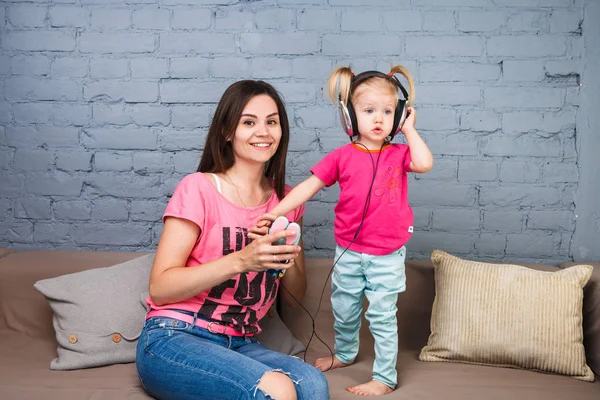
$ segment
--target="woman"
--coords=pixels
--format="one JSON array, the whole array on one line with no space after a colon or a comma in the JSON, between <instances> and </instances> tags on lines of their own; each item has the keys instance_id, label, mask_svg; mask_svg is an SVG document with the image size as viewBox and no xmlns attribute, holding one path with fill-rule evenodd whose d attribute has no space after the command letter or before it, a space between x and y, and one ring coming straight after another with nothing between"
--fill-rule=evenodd
<instances>
[{"instance_id":1,"label":"woman","mask_svg":"<svg viewBox=\"0 0 600 400\"><path fill-rule=\"evenodd\" d=\"M293 298L301 299L305 293L306 281L302 248L294 245L271 245L278 239L295 234L289 230L263 236L248 236L248 230L262 214L276 205L291 188L284 183L286 154L289 140L289 127L284 105L275 89L265 82L245 80L233 84L226 90L217 107L197 173L186 176L176 188L163 217L164 227L158 246L150 279L149 313L137 347L137 371L143 386L150 395L160 399L329 399L327 381L320 371L296 358L268 350L253 338L260 330L259 323L275 300L280 283L284 285L283 300L295 305ZM286 215L290 221L300 221L304 208L300 207ZM287 269L283 279L268 270Z\"/></svg>"}]
</instances>

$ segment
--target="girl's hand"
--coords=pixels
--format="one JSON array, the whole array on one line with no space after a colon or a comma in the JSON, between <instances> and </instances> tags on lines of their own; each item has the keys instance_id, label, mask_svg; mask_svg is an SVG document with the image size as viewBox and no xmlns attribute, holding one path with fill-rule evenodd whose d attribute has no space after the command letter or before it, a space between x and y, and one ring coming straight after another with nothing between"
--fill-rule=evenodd
<instances>
[{"instance_id":1,"label":"girl's hand","mask_svg":"<svg viewBox=\"0 0 600 400\"><path fill-rule=\"evenodd\" d=\"M259 236L244 248L237 253L241 268L240 273L253 271L259 272L271 269L288 269L294 265L288 261L294 260L300 253L302 247L295 245L272 245L278 239L296 235L296 233L290 230L284 230L275 233ZM287 263L279 263L282 261L287 261Z\"/></svg>"},{"instance_id":2,"label":"girl's hand","mask_svg":"<svg viewBox=\"0 0 600 400\"><path fill-rule=\"evenodd\" d=\"M251 227L249 230L248 237L253 240L268 234L268 231L272 223L276 219L277 215L266 213L259 218L255 226Z\"/></svg>"},{"instance_id":3,"label":"girl's hand","mask_svg":"<svg viewBox=\"0 0 600 400\"><path fill-rule=\"evenodd\" d=\"M404 135L405 130L410 129L414 129L416 122L416 110L412 107L408 107L407 110L407 116L405 120L401 129Z\"/></svg>"}]
</instances>

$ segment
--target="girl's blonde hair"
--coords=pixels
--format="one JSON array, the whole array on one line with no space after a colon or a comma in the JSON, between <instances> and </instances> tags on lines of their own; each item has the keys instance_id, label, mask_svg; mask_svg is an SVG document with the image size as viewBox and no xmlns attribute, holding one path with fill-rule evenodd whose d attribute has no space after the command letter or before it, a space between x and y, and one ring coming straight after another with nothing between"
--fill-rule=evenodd
<instances>
[{"instance_id":1,"label":"girl's blonde hair","mask_svg":"<svg viewBox=\"0 0 600 400\"><path fill-rule=\"evenodd\" d=\"M358 86L352 87L352 79L354 75L350 67L337 67L331 74L327 82L327 92L335 105L341 100L345 106L351 100L357 88L374 80L383 80L382 76L374 76L363 81ZM413 78L409 71L401 65L396 65L391 67L389 75L390 78L398 72L405 77L409 85L407 106L412 106L415 96L415 90ZM397 85L388 79L385 79L384 81L389 84L396 94L398 90Z\"/></svg>"}]
</instances>

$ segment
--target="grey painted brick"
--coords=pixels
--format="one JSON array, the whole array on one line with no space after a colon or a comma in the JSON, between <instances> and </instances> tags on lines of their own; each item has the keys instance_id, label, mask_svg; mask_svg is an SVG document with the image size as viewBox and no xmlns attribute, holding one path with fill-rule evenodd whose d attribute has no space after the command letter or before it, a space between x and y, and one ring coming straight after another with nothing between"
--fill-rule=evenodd
<instances>
[{"instance_id":1,"label":"grey painted brick","mask_svg":"<svg viewBox=\"0 0 600 400\"><path fill-rule=\"evenodd\" d=\"M93 128L84 130L81 137L82 143L87 149L106 149L127 150L136 149L149 150L156 149L157 142L155 132L147 128L121 128L117 129Z\"/></svg>"},{"instance_id":2,"label":"grey painted brick","mask_svg":"<svg viewBox=\"0 0 600 400\"><path fill-rule=\"evenodd\" d=\"M210 119L214 111L212 107L206 105L190 106L171 105L172 117L171 126L178 128L189 128L208 127L210 123Z\"/></svg>"},{"instance_id":3,"label":"grey painted brick","mask_svg":"<svg viewBox=\"0 0 600 400\"><path fill-rule=\"evenodd\" d=\"M346 34L340 35L328 34L324 34L322 40L322 53L326 55L349 55L356 56L375 55L393 53L400 53L402 45L402 41L399 35L357 34ZM305 53L312 52L316 52L317 49L311 50L307 47Z\"/></svg>"},{"instance_id":4,"label":"grey painted brick","mask_svg":"<svg viewBox=\"0 0 600 400\"><path fill-rule=\"evenodd\" d=\"M540 175L541 167L539 163L532 161L523 161L505 160L501 163L500 170L500 182L514 182L527 183L538 182L540 179Z\"/></svg>"},{"instance_id":5,"label":"grey painted brick","mask_svg":"<svg viewBox=\"0 0 600 400\"><path fill-rule=\"evenodd\" d=\"M197 151L180 151L172 156L171 162L174 168L175 172L187 174L195 172L199 164L200 156Z\"/></svg>"},{"instance_id":6,"label":"grey painted brick","mask_svg":"<svg viewBox=\"0 0 600 400\"><path fill-rule=\"evenodd\" d=\"M0 199L0 220L3 221L7 218L7 214L11 211L12 211L11 204L10 200L6 199Z\"/></svg>"},{"instance_id":7,"label":"grey painted brick","mask_svg":"<svg viewBox=\"0 0 600 400\"><path fill-rule=\"evenodd\" d=\"M333 128L338 124L337 111L330 106L325 107L321 106L319 107L297 108L295 111L295 124L301 128L317 128L321 129L326 128Z\"/></svg>"},{"instance_id":8,"label":"grey painted brick","mask_svg":"<svg viewBox=\"0 0 600 400\"><path fill-rule=\"evenodd\" d=\"M571 33L580 34L581 30L581 25L583 21L583 16L581 11L577 10L552 10L550 13L549 23L550 33Z\"/></svg>"},{"instance_id":9,"label":"grey painted brick","mask_svg":"<svg viewBox=\"0 0 600 400\"><path fill-rule=\"evenodd\" d=\"M123 8L122 9L116 8L98 8L96 9L92 9L91 13L90 28L94 30L111 31L128 29L131 25L131 10Z\"/></svg>"},{"instance_id":10,"label":"grey painted brick","mask_svg":"<svg viewBox=\"0 0 600 400\"><path fill-rule=\"evenodd\" d=\"M294 57L293 62L293 73L296 78L309 78L321 80L333 71L331 60L324 58L300 57Z\"/></svg>"},{"instance_id":11,"label":"grey painted brick","mask_svg":"<svg viewBox=\"0 0 600 400\"><path fill-rule=\"evenodd\" d=\"M46 171L51 169L54 165L54 152L43 150L25 150L19 149L15 152L14 159L14 167L16 170L27 171Z\"/></svg>"},{"instance_id":12,"label":"grey painted brick","mask_svg":"<svg viewBox=\"0 0 600 400\"><path fill-rule=\"evenodd\" d=\"M578 59L573 60L547 61L546 60L545 67L545 71L546 75L554 76L567 75L580 75L583 68L582 64L582 60Z\"/></svg>"},{"instance_id":13,"label":"grey painted brick","mask_svg":"<svg viewBox=\"0 0 600 400\"><path fill-rule=\"evenodd\" d=\"M429 208L423 207L413 207L412 209L414 217L415 230L422 230L430 227L431 223L431 212Z\"/></svg>"},{"instance_id":14,"label":"grey painted brick","mask_svg":"<svg viewBox=\"0 0 600 400\"><path fill-rule=\"evenodd\" d=\"M267 58L254 58L250 60L251 64L251 74L252 78L265 79L282 78L292 76L291 60L272 57ZM214 74L214 62L213 64L213 76Z\"/></svg>"},{"instance_id":15,"label":"grey painted brick","mask_svg":"<svg viewBox=\"0 0 600 400\"><path fill-rule=\"evenodd\" d=\"M565 230L572 231L576 222L574 213L571 211L530 211L527 217L527 228L530 230L546 230L555 231L560 229Z\"/></svg>"},{"instance_id":16,"label":"grey painted brick","mask_svg":"<svg viewBox=\"0 0 600 400\"><path fill-rule=\"evenodd\" d=\"M132 221L148 221L157 222L161 221L163 215L166 207L166 203L161 201L155 201L133 200L131 202L130 213L130 217Z\"/></svg>"},{"instance_id":17,"label":"grey painted brick","mask_svg":"<svg viewBox=\"0 0 600 400\"><path fill-rule=\"evenodd\" d=\"M458 182L494 181L497 179L497 164L493 161L459 160L458 165Z\"/></svg>"},{"instance_id":18,"label":"grey painted brick","mask_svg":"<svg viewBox=\"0 0 600 400\"><path fill-rule=\"evenodd\" d=\"M485 32L498 31L505 25L506 17L502 11L460 11L458 14L458 30L461 32Z\"/></svg>"},{"instance_id":19,"label":"grey painted brick","mask_svg":"<svg viewBox=\"0 0 600 400\"><path fill-rule=\"evenodd\" d=\"M74 101L78 100L79 94L81 90L79 84L71 80L56 80L40 79L24 77L19 77L5 80L5 93L7 100L20 101L26 100L41 101L53 100Z\"/></svg>"},{"instance_id":20,"label":"grey painted brick","mask_svg":"<svg viewBox=\"0 0 600 400\"><path fill-rule=\"evenodd\" d=\"M48 16L51 27L67 27L84 28L87 24L88 10L82 7L66 6L52 6L49 10Z\"/></svg>"},{"instance_id":21,"label":"grey painted brick","mask_svg":"<svg viewBox=\"0 0 600 400\"><path fill-rule=\"evenodd\" d=\"M502 115L502 130L506 133L525 133L531 131L537 131L542 127L543 119L543 114L536 111L520 111L516 112L507 112Z\"/></svg>"},{"instance_id":22,"label":"grey painted brick","mask_svg":"<svg viewBox=\"0 0 600 400\"><path fill-rule=\"evenodd\" d=\"M422 129L436 131L455 131L458 127L458 121L457 112L453 109L432 108L422 107L417 110L419 116L419 120L417 125L419 129Z\"/></svg>"},{"instance_id":23,"label":"grey painted brick","mask_svg":"<svg viewBox=\"0 0 600 400\"><path fill-rule=\"evenodd\" d=\"M439 232L421 232L415 232L406 246L408 255L415 252L430 254L433 249L438 249L456 254L470 254L473 250L476 237L467 234Z\"/></svg>"},{"instance_id":24,"label":"grey painted brick","mask_svg":"<svg viewBox=\"0 0 600 400\"><path fill-rule=\"evenodd\" d=\"M333 6L367 6L371 7L382 6L388 6L393 5L397 7L406 7L411 4L409 0L395 0L391 5L389 0L336 0L329 0L329 4Z\"/></svg>"},{"instance_id":25,"label":"grey painted brick","mask_svg":"<svg viewBox=\"0 0 600 400\"><path fill-rule=\"evenodd\" d=\"M9 164L9 160L12 158L11 154L12 153L7 150L2 149L1 151L0 149L0 169L7 169L7 168Z\"/></svg>"},{"instance_id":26,"label":"grey painted brick","mask_svg":"<svg viewBox=\"0 0 600 400\"><path fill-rule=\"evenodd\" d=\"M276 84L278 91L282 94L284 101L288 104L296 102L311 102L315 100L318 89L318 86L306 83L289 83L284 82Z\"/></svg>"},{"instance_id":27,"label":"grey painted brick","mask_svg":"<svg viewBox=\"0 0 600 400\"><path fill-rule=\"evenodd\" d=\"M421 82L467 82L494 81L498 79L500 75L500 64L471 63L451 62L421 62L419 70L419 77Z\"/></svg>"},{"instance_id":28,"label":"grey painted brick","mask_svg":"<svg viewBox=\"0 0 600 400\"><path fill-rule=\"evenodd\" d=\"M320 9L316 10L308 9L303 9L298 11L297 18L297 25L299 30L306 31L332 32L340 30L340 23L338 19L338 13L336 10L326 9Z\"/></svg>"},{"instance_id":29,"label":"grey painted brick","mask_svg":"<svg viewBox=\"0 0 600 400\"><path fill-rule=\"evenodd\" d=\"M382 19L381 13L377 11L373 11L362 9L353 9L349 8L342 11L341 16L341 31L362 32L379 32Z\"/></svg>"},{"instance_id":30,"label":"grey painted brick","mask_svg":"<svg viewBox=\"0 0 600 400\"><path fill-rule=\"evenodd\" d=\"M254 16L252 12L239 9L219 9L216 13L216 18L215 25L218 30L248 30L254 28Z\"/></svg>"},{"instance_id":31,"label":"grey painted brick","mask_svg":"<svg viewBox=\"0 0 600 400\"><path fill-rule=\"evenodd\" d=\"M105 33L82 32L80 38L80 51L83 53L95 53L99 54L118 53L145 53L154 51L155 45L155 39L152 33Z\"/></svg>"},{"instance_id":32,"label":"grey painted brick","mask_svg":"<svg viewBox=\"0 0 600 400\"><path fill-rule=\"evenodd\" d=\"M578 165L574 162L549 162L545 164L544 163L542 171L543 181L548 183L571 182L578 182L579 180Z\"/></svg>"},{"instance_id":33,"label":"grey painted brick","mask_svg":"<svg viewBox=\"0 0 600 400\"><path fill-rule=\"evenodd\" d=\"M0 55L0 73L1 75L5 75L10 73L10 62L11 64L10 57L7 55Z\"/></svg>"},{"instance_id":34,"label":"grey painted brick","mask_svg":"<svg viewBox=\"0 0 600 400\"><path fill-rule=\"evenodd\" d=\"M12 32L4 33L2 37L2 49L7 50L36 51L73 51L76 45L75 32L49 31L43 31L30 31Z\"/></svg>"},{"instance_id":35,"label":"grey painted brick","mask_svg":"<svg viewBox=\"0 0 600 400\"><path fill-rule=\"evenodd\" d=\"M170 172L173 168L171 164L171 157L168 153L152 152L139 152L133 154L133 166L135 172L141 175L150 175L156 173L164 172L166 173Z\"/></svg>"},{"instance_id":36,"label":"grey painted brick","mask_svg":"<svg viewBox=\"0 0 600 400\"><path fill-rule=\"evenodd\" d=\"M211 10L207 9L194 9L179 7L173 9L173 13L171 25L174 30L184 29L187 30L204 30L210 28L212 15Z\"/></svg>"},{"instance_id":37,"label":"grey painted brick","mask_svg":"<svg viewBox=\"0 0 600 400\"><path fill-rule=\"evenodd\" d=\"M268 33L242 33L240 36L240 49L242 53L263 54L306 54L317 53L319 50L319 36L314 33L304 33L300 32L288 33L280 33L282 34ZM324 35L323 42L323 47L325 50L325 38L331 35Z\"/></svg>"},{"instance_id":38,"label":"grey painted brick","mask_svg":"<svg viewBox=\"0 0 600 400\"><path fill-rule=\"evenodd\" d=\"M578 36L576 37L567 37L567 49L568 47L567 53L570 58L582 58L584 54L584 47L585 45L582 37Z\"/></svg>"},{"instance_id":39,"label":"grey painted brick","mask_svg":"<svg viewBox=\"0 0 600 400\"><path fill-rule=\"evenodd\" d=\"M527 57L531 58L561 56L565 55L567 47L565 38L561 36L546 36L524 35L512 35L510 36L497 36L489 38L487 42L487 55L493 57Z\"/></svg>"},{"instance_id":40,"label":"grey painted brick","mask_svg":"<svg viewBox=\"0 0 600 400\"><path fill-rule=\"evenodd\" d=\"M48 126L30 126L28 127L10 127L7 131L7 145L20 148L33 147L79 147L79 129L70 127L63 128Z\"/></svg>"},{"instance_id":41,"label":"grey painted brick","mask_svg":"<svg viewBox=\"0 0 600 400\"><path fill-rule=\"evenodd\" d=\"M160 33L160 43L159 48L161 53L172 54L197 54L206 55L206 53L225 54L230 54L235 52L234 38L233 34L214 33Z\"/></svg>"},{"instance_id":42,"label":"grey painted brick","mask_svg":"<svg viewBox=\"0 0 600 400\"><path fill-rule=\"evenodd\" d=\"M230 85L225 82L201 82L177 80L175 81L164 81L160 83L160 96L163 103L213 103L217 103L225 90Z\"/></svg>"},{"instance_id":43,"label":"grey painted brick","mask_svg":"<svg viewBox=\"0 0 600 400\"><path fill-rule=\"evenodd\" d=\"M520 11L520 12L509 17L507 26L510 31L515 32L532 32L534 33L547 31L548 23L548 13L545 11Z\"/></svg>"},{"instance_id":44,"label":"grey painted brick","mask_svg":"<svg viewBox=\"0 0 600 400\"><path fill-rule=\"evenodd\" d=\"M507 240L506 235L502 234L490 233L481 233L476 240L474 244L475 249L478 255L489 255L500 256L504 255L505 250L507 245Z\"/></svg>"},{"instance_id":45,"label":"grey painted brick","mask_svg":"<svg viewBox=\"0 0 600 400\"><path fill-rule=\"evenodd\" d=\"M490 231L495 231L509 233L521 232L523 228L523 219L524 217L522 212L505 210L497 211L485 210L483 216L483 229Z\"/></svg>"},{"instance_id":46,"label":"grey painted brick","mask_svg":"<svg viewBox=\"0 0 600 400\"><path fill-rule=\"evenodd\" d=\"M69 57L61 57L53 60L50 67L50 72L52 76L64 78L74 78L83 77L87 75L88 71L88 60L79 58Z\"/></svg>"},{"instance_id":47,"label":"grey painted brick","mask_svg":"<svg viewBox=\"0 0 600 400\"><path fill-rule=\"evenodd\" d=\"M13 171L0 171L0 181L3 185L0 185L0 192L2 195L2 197L11 198L18 198L23 196L24 190L24 174L17 174Z\"/></svg>"},{"instance_id":48,"label":"grey painted brick","mask_svg":"<svg viewBox=\"0 0 600 400\"><path fill-rule=\"evenodd\" d=\"M559 235L541 234L530 232L526 234L508 234L507 239L506 254L527 257L553 257L557 252L561 238Z\"/></svg>"},{"instance_id":49,"label":"grey painted brick","mask_svg":"<svg viewBox=\"0 0 600 400\"><path fill-rule=\"evenodd\" d=\"M116 104L94 104L92 108L93 121L100 125L108 124L124 126L130 124L132 120L131 116L123 103L118 103Z\"/></svg>"},{"instance_id":50,"label":"grey painted brick","mask_svg":"<svg viewBox=\"0 0 600 400\"><path fill-rule=\"evenodd\" d=\"M528 87L512 88L514 87L489 87L483 89L484 95L484 105L488 108L559 108L563 106L565 98L565 94L564 89L560 88Z\"/></svg>"},{"instance_id":51,"label":"grey painted brick","mask_svg":"<svg viewBox=\"0 0 600 400\"><path fill-rule=\"evenodd\" d=\"M456 26L455 16L454 12L450 11L429 11L423 14L424 17L423 22L423 28L425 31L442 32L454 33Z\"/></svg>"},{"instance_id":52,"label":"grey painted brick","mask_svg":"<svg viewBox=\"0 0 600 400\"><path fill-rule=\"evenodd\" d=\"M257 30L266 30L289 31L294 30L295 26L296 16L294 11L290 9L276 8L271 8L266 10L256 11L254 18Z\"/></svg>"},{"instance_id":53,"label":"grey painted brick","mask_svg":"<svg viewBox=\"0 0 600 400\"><path fill-rule=\"evenodd\" d=\"M225 5L234 4L238 3L238 0L164 0L161 2L165 5Z\"/></svg>"},{"instance_id":54,"label":"grey painted brick","mask_svg":"<svg viewBox=\"0 0 600 400\"><path fill-rule=\"evenodd\" d=\"M63 126L83 126L87 124L91 117L91 106L84 104L60 103L49 106L50 120L54 125Z\"/></svg>"},{"instance_id":55,"label":"grey painted brick","mask_svg":"<svg viewBox=\"0 0 600 400\"><path fill-rule=\"evenodd\" d=\"M571 109L569 110L562 110L558 113L554 112L544 113L543 117L542 130L546 132L553 133L568 132L570 135L575 128L576 114L576 109Z\"/></svg>"},{"instance_id":56,"label":"grey painted brick","mask_svg":"<svg viewBox=\"0 0 600 400\"><path fill-rule=\"evenodd\" d=\"M315 131L310 130L296 129L292 129L290 133L290 142L288 148L289 152L311 152L319 150L319 140Z\"/></svg>"},{"instance_id":57,"label":"grey painted brick","mask_svg":"<svg viewBox=\"0 0 600 400\"><path fill-rule=\"evenodd\" d=\"M133 166L132 155L129 153L120 153L96 152L94 156L94 171L127 171L132 170Z\"/></svg>"},{"instance_id":58,"label":"grey painted brick","mask_svg":"<svg viewBox=\"0 0 600 400\"><path fill-rule=\"evenodd\" d=\"M432 225L435 230L449 231L450 232L465 230L478 230L480 223L480 210L443 209L435 209L433 213Z\"/></svg>"},{"instance_id":59,"label":"grey painted brick","mask_svg":"<svg viewBox=\"0 0 600 400\"><path fill-rule=\"evenodd\" d=\"M539 60L505 60L503 63L503 78L507 81L522 82L526 81L539 82L545 79L545 77L543 61Z\"/></svg>"},{"instance_id":60,"label":"grey painted brick","mask_svg":"<svg viewBox=\"0 0 600 400\"><path fill-rule=\"evenodd\" d=\"M472 139L472 135L454 134L456 135L446 135L428 134L423 136L428 146L434 155L455 155L474 156L478 154L478 145L476 141Z\"/></svg>"},{"instance_id":61,"label":"grey painted brick","mask_svg":"<svg viewBox=\"0 0 600 400\"><path fill-rule=\"evenodd\" d=\"M171 118L171 111L168 107L143 104L133 104L135 105L126 106L125 108L128 113L130 113L132 121L137 125L142 126L156 126L160 125L165 126L169 125Z\"/></svg>"},{"instance_id":62,"label":"grey painted brick","mask_svg":"<svg viewBox=\"0 0 600 400\"><path fill-rule=\"evenodd\" d=\"M461 206L465 207L472 206L475 202L477 195L476 188L470 185L451 183L444 183L427 181L417 181L409 187L409 201L411 205L418 206L435 206L439 205L450 206Z\"/></svg>"},{"instance_id":63,"label":"grey painted brick","mask_svg":"<svg viewBox=\"0 0 600 400\"><path fill-rule=\"evenodd\" d=\"M4 224L0 225L0 237L4 238L10 242L19 243L27 243L32 242L33 238L33 224L28 221L14 221L9 224Z\"/></svg>"},{"instance_id":64,"label":"grey painted brick","mask_svg":"<svg viewBox=\"0 0 600 400\"><path fill-rule=\"evenodd\" d=\"M13 27L43 27L46 25L45 21L48 10L47 7L25 4L16 4L14 5L9 5L7 14L8 20Z\"/></svg>"},{"instance_id":65,"label":"grey painted brick","mask_svg":"<svg viewBox=\"0 0 600 400\"><path fill-rule=\"evenodd\" d=\"M312 230L314 234L309 236L305 241L309 246L318 249L334 249L336 245L332 229L322 228L308 228L309 232Z\"/></svg>"},{"instance_id":66,"label":"grey painted brick","mask_svg":"<svg viewBox=\"0 0 600 400\"><path fill-rule=\"evenodd\" d=\"M10 62L11 69L12 74L21 75L47 75L50 70L50 60L48 57L41 55L19 55L11 57Z\"/></svg>"},{"instance_id":67,"label":"grey painted brick","mask_svg":"<svg viewBox=\"0 0 600 400\"><path fill-rule=\"evenodd\" d=\"M71 200L62 200L54 203L52 206L55 218L61 220L87 220L91 218L91 202L79 200L75 201Z\"/></svg>"},{"instance_id":68,"label":"grey painted brick","mask_svg":"<svg viewBox=\"0 0 600 400\"><path fill-rule=\"evenodd\" d=\"M437 180L452 181L456 181L457 175L457 160L451 159L435 158L434 165L432 170L425 174L415 174L415 178L419 180Z\"/></svg>"},{"instance_id":69,"label":"grey painted brick","mask_svg":"<svg viewBox=\"0 0 600 400\"><path fill-rule=\"evenodd\" d=\"M563 144L563 158L576 158L578 155L576 149L576 143L574 139L566 139Z\"/></svg>"},{"instance_id":70,"label":"grey painted brick","mask_svg":"<svg viewBox=\"0 0 600 400\"><path fill-rule=\"evenodd\" d=\"M126 200L110 198L100 198L92 201L91 208L91 218L95 220L104 221L127 221L129 216L128 205Z\"/></svg>"},{"instance_id":71,"label":"grey painted brick","mask_svg":"<svg viewBox=\"0 0 600 400\"><path fill-rule=\"evenodd\" d=\"M92 193L106 196L136 198L158 198L162 197L161 183L159 177L153 176L126 175L122 174L103 173L101 174L88 175L86 179L86 184L89 185L89 189Z\"/></svg>"},{"instance_id":72,"label":"grey painted brick","mask_svg":"<svg viewBox=\"0 0 600 400\"><path fill-rule=\"evenodd\" d=\"M527 7L532 7L534 6L543 8L550 7L562 7L571 5L571 1L567 2L563 0L494 0L494 4L501 6Z\"/></svg>"},{"instance_id":73,"label":"grey painted brick","mask_svg":"<svg viewBox=\"0 0 600 400\"><path fill-rule=\"evenodd\" d=\"M144 102L156 102L158 99L158 94L159 90L157 82L147 81L133 81L129 82L114 80L104 80L102 81L92 82L84 84L83 93L85 101L122 101L135 103Z\"/></svg>"},{"instance_id":74,"label":"grey painted brick","mask_svg":"<svg viewBox=\"0 0 600 400\"><path fill-rule=\"evenodd\" d=\"M203 150L207 134L205 130L190 130L192 131L184 130L179 131L177 130L165 130L161 136L159 136L160 149L167 151L190 150L194 150L198 151Z\"/></svg>"},{"instance_id":75,"label":"grey painted brick","mask_svg":"<svg viewBox=\"0 0 600 400\"><path fill-rule=\"evenodd\" d=\"M561 141L555 138L530 137L526 136L522 137L505 137L492 137L482 141L482 154L489 156L513 156L536 157L559 157L561 150Z\"/></svg>"},{"instance_id":76,"label":"grey painted brick","mask_svg":"<svg viewBox=\"0 0 600 400\"><path fill-rule=\"evenodd\" d=\"M456 87L445 85L419 85L419 96L418 100L420 104L429 105L433 104L452 105L478 105L481 101L481 91L479 86L471 86L463 85Z\"/></svg>"},{"instance_id":77,"label":"grey painted brick","mask_svg":"<svg viewBox=\"0 0 600 400\"><path fill-rule=\"evenodd\" d=\"M479 194L480 198L480 204L485 205L503 207L530 207L535 209L539 209L551 207L560 207L567 203L565 192L560 188L541 186L513 184L509 186L493 187L482 187Z\"/></svg>"},{"instance_id":78,"label":"grey painted brick","mask_svg":"<svg viewBox=\"0 0 600 400\"><path fill-rule=\"evenodd\" d=\"M219 78L235 78L241 76L248 76L250 69L250 59L246 58L232 57L228 57L224 58L216 58L212 60L212 65L211 72L212 76Z\"/></svg>"},{"instance_id":79,"label":"grey painted brick","mask_svg":"<svg viewBox=\"0 0 600 400\"><path fill-rule=\"evenodd\" d=\"M480 56L483 54L484 43L482 37L454 36L449 35L444 37L432 36L417 36L406 38L406 55L413 57L435 57L437 58L459 56L471 57Z\"/></svg>"},{"instance_id":80,"label":"grey painted brick","mask_svg":"<svg viewBox=\"0 0 600 400\"><path fill-rule=\"evenodd\" d=\"M209 73L209 59L205 58L172 58L170 64L170 76L176 78L194 78L207 77Z\"/></svg>"},{"instance_id":81,"label":"grey painted brick","mask_svg":"<svg viewBox=\"0 0 600 400\"><path fill-rule=\"evenodd\" d=\"M56 153L56 169L69 172L74 171L92 171L92 166L91 164L93 152L73 151L62 151Z\"/></svg>"},{"instance_id":82,"label":"grey painted brick","mask_svg":"<svg viewBox=\"0 0 600 400\"><path fill-rule=\"evenodd\" d=\"M145 8L133 11L132 16L133 27L140 29L144 29L169 30L169 22L171 15L170 9Z\"/></svg>"},{"instance_id":83,"label":"grey painted brick","mask_svg":"<svg viewBox=\"0 0 600 400\"><path fill-rule=\"evenodd\" d=\"M144 225L129 223L124 223L106 224L83 225L75 227L74 236L75 243L80 244L92 244L132 246L137 245L148 245L151 241L151 231L150 227Z\"/></svg>"},{"instance_id":84,"label":"grey painted brick","mask_svg":"<svg viewBox=\"0 0 600 400\"><path fill-rule=\"evenodd\" d=\"M6 8L4 7L0 7L0 28L4 28L6 25Z\"/></svg>"},{"instance_id":85,"label":"grey painted brick","mask_svg":"<svg viewBox=\"0 0 600 400\"><path fill-rule=\"evenodd\" d=\"M334 214L331 208L326 204L315 201L312 201L306 204L307 210L311 211L305 213L303 219L303 227L316 227L320 226L325 227L332 227L334 220Z\"/></svg>"},{"instance_id":86,"label":"grey painted brick","mask_svg":"<svg viewBox=\"0 0 600 400\"><path fill-rule=\"evenodd\" d=\"M63 196L80 196L84 179L80 176L72 175L60 172L53 172L55 173L37 174L28 174L25 179L25 188L28 193L36 195Z\"/></svg>"},{"instance_id":87,"label":"grey painted brick","mask_svg":"<svg viewBox=\"0 0 600 400\"><path fill-rule=\"evenodd\" d=\"M0 101L0 123L8 123L12 122L12 117L11 113L10 106L9 104L3 101Z\"/></svg>"},{"instance_id":88,"label":"grey painted brick","mask_svg":"<svg viewBox=\"0 0 600 400\"><path fill-rule=\"evenodd\" d=\"M473 110L464 112L460 117L460 129L465 130L479 132L495 132L499 127L499 115L492 111L486 111Z\"/></svg>"},{"instance_id":89,"label":"grey painted brick","mask_svg":"<svg viewBox=\"0 0 600 400\"><path fill-rule=\"evenodd\" d=\"M128 59L109 59L103 58L101 59L94 59L90 61L90 73L91 77L96 78L119 78L128 76L129 72L128 67Z\"/></svg>"},{"instance_id":90,"label":"grey painted brick","mask_svg":"<svg viewBox=\"0 0 600 400\"><path fill-rule=\"evenodd\" d=\"M166 78L169 76L168 69L168 59L142 58L131 59L130 65L132 78Z\"/></svg>"},{"instance_id":91,"label":"grey painted brick","mask_svg":"<svg viewBox=\"0 0 600 400\"><path fill-rule=\"evenodd\" d=\"M35 242L39 242L62 243L69 241L71 237L71 224L67 223L53 222L48 223L44 223L36 222L33 229L33 238Z\"/></svg>"},{"instance_id":92,"label":"grey painted brick","mask_svg":"<svg viewBox=\"0 0 600 400\"><path fill-rule=\"evenodd\" d=\"M42 124L48 123L53 115L51 105L42 103L21 103L12 105L12 109L14 116L14 121L19 124L27 124L31 123Z\"/></svg>"},{"instance_id":93,"label":"grey painted brick","mask_svg":"<svg viewBox=\"0 0 600 400\"><path fill-rule=\"evenodd\" d=\"M51 204L50 199L39 197L26 197L21 199L15 200L15 218L25 218L35 220L47 220L52 218Z\"/></svg>"}]
</instances>

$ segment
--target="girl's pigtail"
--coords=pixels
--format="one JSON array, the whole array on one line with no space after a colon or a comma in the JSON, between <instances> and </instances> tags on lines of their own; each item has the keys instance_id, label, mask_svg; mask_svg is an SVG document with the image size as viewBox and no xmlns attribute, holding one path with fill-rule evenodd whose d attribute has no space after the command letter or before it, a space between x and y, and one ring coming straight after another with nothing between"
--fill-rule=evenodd
<instances>
[{"instance_id":1,"label":"girl's pigtail","mask_svg":"<svg viewBox=\"0 0 600 400\"><path fill-rule=\"evenodd\" d=\"M328 95L336 106L341 99L342 103L347 106L350 94L351 81L353 74L349 67L337 67L331 74L327 82L327 87Z\"/></svg>"},{"instance_id":2,"label":"girl's pigtail","mask_svg":"<svg viewBox=\"0 0 600 400\"><path fill-rule=\"evenodd\" d=\"M395 75L393 74L399 73L405 77L409 85L409 96L407 106L412 106L415 98L415 87L413 79L411 74L406 68L401 65L394 65L390 71L390 75Z\"/></svg>"}]
</instances>

